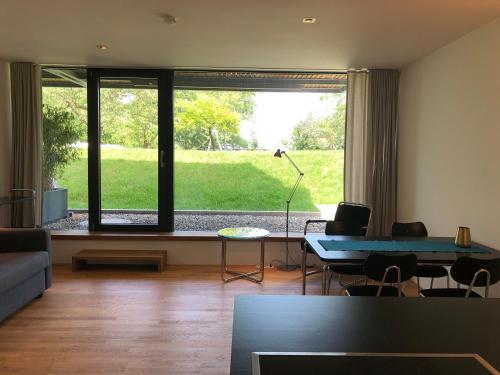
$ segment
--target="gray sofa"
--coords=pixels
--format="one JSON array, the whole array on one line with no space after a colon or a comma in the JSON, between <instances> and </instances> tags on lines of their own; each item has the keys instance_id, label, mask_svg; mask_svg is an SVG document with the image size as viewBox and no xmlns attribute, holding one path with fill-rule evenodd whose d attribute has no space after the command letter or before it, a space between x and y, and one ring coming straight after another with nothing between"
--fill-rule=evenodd
<instances>
[{"instance_id":1,"label":"gray sofa","mask_svg":"<svg viewBox=\"0 0 500 375\"><path fill-rule=\"evenodd\" d=\"M43 229L20 229L0 228L0 322L35 298L41 296L45 290L51 286L51 249L49 233Z\"/></svg>"}]
</instances>

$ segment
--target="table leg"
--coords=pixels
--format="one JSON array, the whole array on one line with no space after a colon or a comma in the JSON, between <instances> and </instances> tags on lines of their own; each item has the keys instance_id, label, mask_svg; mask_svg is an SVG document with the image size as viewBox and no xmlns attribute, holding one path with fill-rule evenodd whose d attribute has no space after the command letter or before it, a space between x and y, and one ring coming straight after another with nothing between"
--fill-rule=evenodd
<instances>
[{"instance_id":1,"label":"table leg","mask_svg":"<svg viewBox=\"0 0 500 375\"><path fill-rule=\"evenodd\" d=\"M243 279L257 283L261 283L264 279L265 259L265 239L260 239L261 245L260 264L258 265L259 269L256 271L249 272L247 273L234 270L229 270L227 267L227 242L225 238L222 238L221 263L221 280L225 283L239 279ZM226 278L225 276L226 272L234 277ZM252 276L260 273L260 278L252 277Z\"/></svg>"},{"instance_id":2,"label":"table leg","mask_svg":"<svg viewBox=\"0 0 500 375\"><path fill-rule=\"evenodd\" d=\"M259 282L262 282L264 279L264 273L265 263L264 265L265 259L265 240L263 239L261 239L261 249L260 264L261 278L260 276Z\"/></svg>"},{"instance_id":3,"label":"table leg","mask_svg":"<svg viewBox=\"0 0 500 375\"><path fill-rule=\"evenodd\" d=\"M303 249L302 260L302 295L306 295L306 279L307 259L307 249L305 248Z\"/></svg>"},{"instance_id":4,"label":"table leg","mask_svg":"<svg viewBox=\"0 0 500 375\"><path fill-rule=\"evenodd\" d=\"M223 237L222 241L221 258L221 278L223 282L226 282L226 279L224 278L224 274L226 271L226 241Z\"/></svg>"}]
</instances>

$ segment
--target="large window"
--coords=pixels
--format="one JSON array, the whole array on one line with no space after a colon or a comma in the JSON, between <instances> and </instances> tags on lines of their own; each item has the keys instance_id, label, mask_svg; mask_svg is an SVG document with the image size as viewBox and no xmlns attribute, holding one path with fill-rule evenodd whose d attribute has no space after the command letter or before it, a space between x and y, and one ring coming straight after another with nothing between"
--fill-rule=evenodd
<instances>
[{"instance_id":1,"label":"large window","mask_svg":"<svg viewBox=\"0 0 500 375\"><path fill-rule=\"evenodd\" d=\"M174 81L174 202L176 230L215 230L228 225L260 225L275 231L284 231L283 211L288 193L296 177L295 171L285 158L279 159L272 157L277 148L284 149L306 174L292 202L292 230L301 231L306 218L332 215L337 203L343 199L343 171L344 153L346 78L344 74L194 71L176 71ZM153 102L159 103L149 81L134 87L102 87L100 94L100 114L103 119L100 145L101 185L100 207L103 219L110 223L157 224L157 178L158 165L157 128ZM44 70L44 103L61 108L80 119L79 126L85 128L85 134L70 143L78 152L58 171L55 181L68 189L68 206L74 216L51 225L55 228L81 228L88 225L87 216L86 152L86 89L82 86L85 70L59 71Z\"/></svg>"}]
</instances>

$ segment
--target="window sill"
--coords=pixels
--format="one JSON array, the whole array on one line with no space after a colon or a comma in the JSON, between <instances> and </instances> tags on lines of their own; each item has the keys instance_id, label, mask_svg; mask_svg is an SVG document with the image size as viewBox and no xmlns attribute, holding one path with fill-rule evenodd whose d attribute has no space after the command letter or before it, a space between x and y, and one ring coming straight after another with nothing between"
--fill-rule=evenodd
<instances>
[{"instance_id":1,"label":"window sill","mask_svg":"<svg viewBox=\"0 0 500 375\"><path fill-rule=\"evenodd\" d=\"M51 231L51 236L52 240L112 240L116 241L121 240L154 241L220 241L217 232L185 231L163 232L92 232L85 230L69 230L67 231ZM266 241L273 242L286 242L286 235L282 232L270 234ZM303 238L303 234L295 232L289 234L289 242L300 242Z\"/></svg>"}]
</instances>

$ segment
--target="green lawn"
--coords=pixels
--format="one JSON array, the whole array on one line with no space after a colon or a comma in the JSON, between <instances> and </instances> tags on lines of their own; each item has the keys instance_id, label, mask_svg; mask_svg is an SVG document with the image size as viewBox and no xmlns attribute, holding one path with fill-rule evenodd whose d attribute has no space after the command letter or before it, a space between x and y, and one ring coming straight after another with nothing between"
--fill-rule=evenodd
<instances>
[{"instance_id":1,"label":"green lawn","mask_svg":"<svg viewBox=\"0 0 500 375\"><path fill-rule=\"evenodd\" d=\"M286 199L296 177L296 172L286 158L273 158L273 152L251 151L211 151L175 151L175 210L262 210L267 211L284 210ZM157 202L157 175L156 150L132 149L105 149L102 153L101 187L102 195L102 205L104 209L155 209ZM291 205L293 211L317 211L315 204L335 204L343 199L343 151L290 151L290 155L299 167L304 171L305 175ZM59 186L69 188L69 208L87 208L87 158L81 158L68 166L58 181Z\"/></svg>"}]
</instances>

